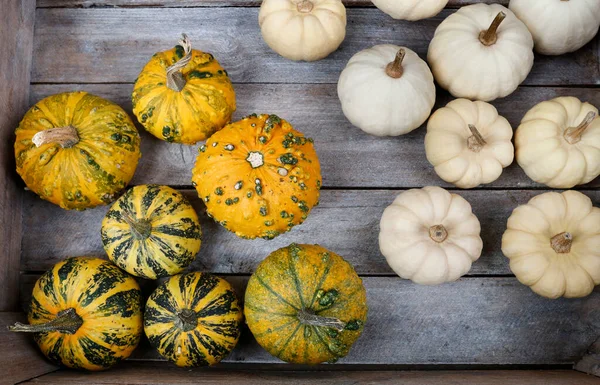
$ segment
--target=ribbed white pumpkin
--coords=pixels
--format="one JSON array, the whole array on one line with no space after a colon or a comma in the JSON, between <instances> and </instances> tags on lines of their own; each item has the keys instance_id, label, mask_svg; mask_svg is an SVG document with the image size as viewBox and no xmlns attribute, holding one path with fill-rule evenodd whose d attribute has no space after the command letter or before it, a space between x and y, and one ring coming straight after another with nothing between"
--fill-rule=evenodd
<instances>
[{"instance_id":1,"label":"ribbed white pumpkin","mask_svg":"<svg viewBox=\"0 0 600 385\"><path fill-rule=\"evenodd\" d=\"M417 128L427 120L434 105L436 92L432 74L426 63L410 49L389 44L372 47L359 52L352 57L342 72L338 82L338 94L344 114L353 125L370 134L381 136L395 136L405 134Z\"/></svg>"},{"instance_id":2,"label":"ribbed white pumpkin","mask_svg":"<svg viewBox=\"0 0 600 385\"><path fill-rule=\"evenodd\" d=\"M401 193L390 206L386 207L380 222L379 245L382 252L391 268L401 277L422 284L434 285L457 280L469 271L473 262L480 257L483 245L480 235L480 224L467 201L459 195L453 194L439 187L428 186L421 189L414 189Z\"/></svg>"},{"instance_id":3,"label":"ribbed white pumpkin","mask_svg":"<svg viewBox=\"0 0 600 385\"><path fill-rule=\"evenodd\" d=\"M445 6L448 2L448 0L372 0L373 4L378 8L395 19L415 21L432 17L438 14Z\"/></svg>"},{"instance_id":4,"label":"ribbed white pumpkin","mask_svg":"<svg viewBox=\"0 0 600 385\"><path fill-rule=\"evenodd\" d=\"M474 100L490 101L511 94L525 80L533 65L534 58L532 37L526 26L509 9L497 4L486 5L481 3L463 7L448 17L439 25L429 46L428 61L437 82L454 96Z\"/></svg>"},{"instance_id":5,"label":"ribbed white pumpkin","mask_svg":"<svg viewBox=\"0 0 600 385\"><path fill-rule=\"evenodd\" d=\"M593 207L590 198L577 191L567 191L561 194L556 192L544 193L533 198L526 204L516 208L508 220L507 228L502 239L502 251L510 260L510 268L520 282L530 287L536 293L548 298L569 297L581 297L589 295L596 285L600 284L600 209Z\"/></svg>"},{"instance_id":6,"label":"ribbed white pumpkin","mask_svg":"<svg viewBox=\"0 0 600 385\"><path fill-rule=\"evenodd\" d=\"M440 178L461 188L471 188L492 182L499 178L504 168L510 165L514 158L514 150L511 140L514 133L509 122L503 117L499 115L495 107L488 103L479 101L473 102L466 99L456 99L434 113L428 121L427 132L425 139L425 149L427 158Z\"/></svg>"},{"instance_id":7,"label":"ribbed white pumpkin","mask_svg":"<svg viewBox=\"0 0 600 385\"><path fill-rule=\"evenodd\" d=\"M322 59L337 49L344 39L346 31L346 9L340 0L263 0L259 14L259 22L263 38L270 48L282 56L292 60L314 61Z\"/></svg>"},{"instance_id":8,"label":"ribbed white pumpkin","mask_svg":"<svg viewBox=\"0 0 600 385\"><path fill-rule=\"evenodd\" d=\"M559 55L577 50L592 40L597 33L600 26L600 0L547 0L543 1L521 0L511 0L509 7L527 26L533 36L535 44L535 51L547 55Z\"/></svg>"},{"instance_id":9,"label":"ribbed white pumpkin","mask_svg":"<svg viewBox=\"0 0 600 385\"><path fill-rule=\"evenodd\" d=\"M588 103L583 103L575 97L560 97L549 101L545 101L537 105L527 112L516 132L515 137L516 157L519 164L530 178L536 182L545 184L553 188L570 188L576 185L588 183L600 175L600 118L598 118L598 109Z\"/></svg>"}]
</instances>

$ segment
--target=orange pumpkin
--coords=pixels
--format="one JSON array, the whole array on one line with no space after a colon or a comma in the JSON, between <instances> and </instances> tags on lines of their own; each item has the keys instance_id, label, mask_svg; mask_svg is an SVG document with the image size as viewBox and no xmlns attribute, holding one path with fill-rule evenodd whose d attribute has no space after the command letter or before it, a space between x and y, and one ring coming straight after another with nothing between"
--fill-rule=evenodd
<instances>
[{"instance_id":1,"label":"orange pumpkin","mask_svg":"<svg viewBox=\"0 0 600 385\"><path fill-rule=\"evenodd\" d=\"M206 205L208 214L226 228L240 237L252 239L258 237L271 239L305 220L312 207L318 204L319 192L321 184L320 164L311 139L297 131L286 121L274 115L250 115L238 122L230 124L209 138L201 148L193 171L192 182Z\"/></svg>"}]
</instances>

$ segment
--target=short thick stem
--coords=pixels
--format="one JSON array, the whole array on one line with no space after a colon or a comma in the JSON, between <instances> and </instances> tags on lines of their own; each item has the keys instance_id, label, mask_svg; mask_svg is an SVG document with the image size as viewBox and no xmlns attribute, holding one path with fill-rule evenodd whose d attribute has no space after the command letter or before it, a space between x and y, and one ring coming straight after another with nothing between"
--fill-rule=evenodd
<instances>
[{"instance_id":1,"label":"short thick stem","mask_svg":"<svg viewBox=\"0 0 600 385\"><path fill-rule=\"evenodd\" d=\"M403 74L403 69L402 64L406 54L405 49L401 48L397 53L394 60L387 65L385 71L387 75L395 79L400 78Z\"/></svg>"},{"instance_id":2,"label":"short thick stem","mask_svg":"<svg viewBox=\"0 0 600 385\"><path fill-rule=\"evenodd\" d=\"M446 229L443 225L439 224L440 225L435 225L430 227L429 230L429 235L432 240L438 243L441 243L445 241L448 236L448 233Z\"/></svg>"},{"instance_id":3,"label":"short thick stem","mask_svg":"<svg viewBox=\"0 0 600 385\"><path fill-rule=\"evenodd\" d=\"M74 308L68 308L68 309L61 311L57 314L56 318L48 322L39 324L31 325L16 322L13 326L9 326L9 330L15 332L30 332L34 333L47 332L59 332L69 334L75 334L83 323L83 319L77 314Z\"/></svg>"},{"instance_id":4,"label":"short thick stem","mask_svg":"<svg viewBox=\"0 0 600 385\"><path fill-rule=\"evenodd\" d=\"M570 144L575 144L579 142L584 132L596 118L597 114L591 110L585 117L583 121L579 125L575 127L571 127L564 131L564 136L565 140Z\"/></svg>"},{"instance_id":5,"label":"short thick stem","mask_svg":"<svg viewBox=\"0 0 600 385\"><path fill-rule=\"evenodd\" d=\"M166 84L169 89L179 92L185 87L186 81L181 71L191 60L192 56L192 50L191 43L188 38L186 34L182 34L182 40L178 43L183 47L184 51L184 56L175 63L167 68L167 75L166 73L167 80Z\"/></svg>"},{"instance_id":6,"label":"short thick stem","mask_svg":"<svg viewBox=\"0 0 600 385\"><path fill-rule=\"evenodd\" d=\"M303 13L307 13L311 12L314 6L314 5L311 1L307 0L302 0L302 1L298 3L297 8L299 12Z\"/></svg>"},{"instance_id":7,"label":"short thick stem","mask_svg":"<svg viewBox=\"0 0 600 385\"><path fill-rule=\"evenodd\" d=\"M246 161L249 162L252 168L256 168L260 167L264 165L264 156L261 152L257 151L250 151L247 156Z\"/></svg>"},{"instance_id":8,"label":"short thick stem","mask_svg":"<svg viewBox=\"0 0 600 385\"><path fill-rule=\"evenodd\" d=\"M561 254L570 252L573 240L572 234L568 232L564 232L556 235L552 237L550 241L551 245L555 252Z\"/></svg>"},{"instance_id":9,"label":"short thick stem","mask_svg":"<svg viewBox=\"0 0 600 385\"><path fill-rule=\"evenodd\" d=\"M122 217L125 222L130 226L132 233L135 238L139 240L143 240L149 237L152 231L152 225L149 220L145 219L135 219L131 217L128 213L123 213Z\"/></svg>"},{"instance_id":10,"label":"short thick stem","mask_svg":"<svg viewBox=\"0 0 600 385\"><path fill-rule=\"evenodd\" d=\"M494 45L497 41L497 32L500 25L507 16L505 12L499 12L488 29L488 30L480 32L479 39L483 45L488 46Z\"/></svg>"},{"instance_id":11,"label":"short thick stem","mask_svg":"<svg viewBox=\"0 0 600 385\"><path fill-rule=\"evenodd\" d=\"M467 144L469 149L472 151L477 153L480 152L483 147L487 144L486 142L480 133L474 125L470 124L468 126L472 134L467 140Z\"/></svg>"},{"instance_id":12,"label":"short thick stem","mask_svg":"<svg viewBox=\"0 0 600 385\"><path fill-rule=\"evenodd\" d=\"M325 317L314 314L314 312L308 309L302 309L297 312L297 317L300 322L305 325L333 328L339 331L343 330L346 324L342 321L336 318L332 317Z\"/></svg>"},{"instance_id":13,"label":"short thick stem","mask_svg":"<svg viewBox=\"0 0 600 385\"><path fill-rule=\"evenodd\" d=\"M62 148L71 148L80 141L77 131L75 127L68 125L70 126L60 127L44 130L37 133L33 136L32 141L37 147L39 147L45 144L54 143L60 144Z\"/></svg>"},{"instance_id":14,"label":"short thick stem","mask_svg":"<svg viewBox=\"0 0 600 385\"><path fill-rule=\"evenodd\" d=\"M176 324L179 328L185 332L188 332L197 328L198 324L198 317L196 312L190 309L183 309L177 314L178 318Z\"/></svg>"}]
</instances>

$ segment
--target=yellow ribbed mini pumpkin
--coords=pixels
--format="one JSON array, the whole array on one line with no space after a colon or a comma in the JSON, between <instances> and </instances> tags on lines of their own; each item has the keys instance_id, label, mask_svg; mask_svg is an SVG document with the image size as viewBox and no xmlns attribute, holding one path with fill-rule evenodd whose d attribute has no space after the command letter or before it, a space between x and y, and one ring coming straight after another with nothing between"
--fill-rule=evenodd
<instances>
[{"instance_id":1,"label":"yellow ribbed mini pumpkin","mask_svg":"<svg viewBox=\"0 0 600 385\"><path fill-rule=\"evenodd\" d=\"M190 41L185 34L179 45L164 52L156 53L144 67L135 83L132 97L133 111L144 128L157 138L171 142L191 144L204 140L228 123L236 108L235 95L232 85L227 73L210 53L192 50Z\"/></svg>"},{"instance_id":2,"label":"yellow ribbed mini pumpkin","mask_svg":"<svg viewBox=\"0 0 600 385\"><path fill-rule=\"evenodd\" d=\"M242 238L253 238L260 237L271 239L305 220L312 207L318 204L319 192L321 184L320 164L311 139L297 131L286 121L274 115L250 115L240 121L230 124L209 138L205 145L201 146L192 175L192 182L206 205L208 214L226 228Z\"/></svg>"}]
</instances>

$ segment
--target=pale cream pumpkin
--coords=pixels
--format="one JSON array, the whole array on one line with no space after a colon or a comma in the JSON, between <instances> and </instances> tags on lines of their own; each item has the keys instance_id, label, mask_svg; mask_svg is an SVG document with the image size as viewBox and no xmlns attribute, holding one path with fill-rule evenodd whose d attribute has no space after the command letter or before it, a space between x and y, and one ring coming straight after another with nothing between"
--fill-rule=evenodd
<instances>
[{"instance_id":1,"label":"pale cream pumpkin","mask_svg":"<svg viewBox=\"0 0 600 385\"><path fill-rule=\"evenodd\" d=\"M434 285L457 280L469 271L473 262L480 257L483 245L480 235L480 224L467 201L459 195L453 194L439 187L428 186L421 189L413 189L402 193L384 211L380 224L379 243L381 251L391 268L401 277L422 284Z\"/></svg>"},{"instance_id":2,"label":"pale cream pumpkin","mask_svg":"<svg viewBox=\"0 0 600 385\"><path fill-rule=\"evenodd\" d=\"M509 9L497 4L479 4L463 7L443 21L436 30L428 51L428 61L437 82L454 96L476 100L489 101L511 94L525 79L532 68L534 59L533 48L533 39L527 28Z\"/></svg>"},{"instance_id":3,"label":"pale cream pumpkin","mask_svg":"<svg viewBox=\"0 0 600 385\"><path fill-rule=\"evenodd\" d=\"M549 0L543 1L521 0L511 0L509 6L519 19L525 23L533 36L535 44L535 51L547 55L559 55L577 50L592 40L597 33L600 26L600 0Z\"/></svg>"},{"instance_id":4,"label":"pale cream pumpkin","mask_svg":"<svg viewBox=\"0 0 600 385\"><path fill-rule=\"evenodd\" d=\"M438 14L445 6L448 2L448 0L372 0L373 4L378 8L395 19L407 20L414 21L429 18Z\"/></svg>"},{"instance_id":5,"label":"pale cream pumpkin","mask_svg":"<svg viewBox=\"0 0 600 385\"><path fill-rule=\"evenodd\" d=\"M527 112L516 132L515 137L516 157L519 164L530 178L537 182L542 183L554 188L570 188L576 185L588 183L600 175L600 119L598 119L598 109L588 103L583 103L575 97L560 97L549 101L545 101L537 105Z\"/></svg>"},{"instance_id":6,"label":"pale cream pumpkin","mask_svg":"<svg viewBox=\"0 0 600 385\"><path fill-rule=\"evenodd\" d=\"M479 101L473 102L466 99L457 99L449 103L444 107L437 110L429 119L425 141L425 149L427 158L440 178L461 188L471 188L492 182L499 178L504 168L512 163L514 156L514 149L511 141L513 131L508 121L503 117L498 115L496 108L490 104Z\"/></svg>"},{"instance_id":7,"label":"pale cream pumpkin","mask_svg":"<svg viewBox=\"0 0 600 385\"><path fill-rule=\"evenodd\" d=\"M315 61L324 58L337 49L344 39L346 31L346 9L340 0L263 0L259 14L259 22L263 38L269 47L282 56L292 60Z\"/></svg>"},{"instance_id":8,"label":"pale cream pumpkin","mask_svg":"<svg viewBox=\"0 0 600 385\"><path fill-rule=\"evenodd\" d=\"M570 298L588 296L596 285L600 284L600 209L593 207L590 198L579 192L570 190L562 193L550 192L533 197L527 204L516 208L508 220L507 228L502 239L502 251L510 260L510 268L520 282L528 286L539 295L550 298L566 297Z\"/></svg>"},{"instance_id":9,"label":"pale cream pumpkin","mask_svg":"<svg viewBox=\"0 0 600 385\"><path fill-rule=\"evenodd\" d=\"M414 52L407 48L389 44L372 47L359 52L352 57L342 72L338 82L338 96L341 102L343 112L350 122L367 133L379 136L395 136L405 134L421 126L428 118L435 102L436 92L432 74L426 63Z\"/></svg>"}]
</instances>

